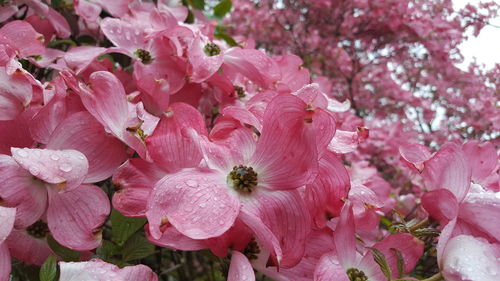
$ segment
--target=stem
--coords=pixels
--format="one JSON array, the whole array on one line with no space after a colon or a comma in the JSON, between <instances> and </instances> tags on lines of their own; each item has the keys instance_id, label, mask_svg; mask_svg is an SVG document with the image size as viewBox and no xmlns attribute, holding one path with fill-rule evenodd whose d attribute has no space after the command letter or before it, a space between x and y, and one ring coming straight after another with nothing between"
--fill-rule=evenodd
<instances>
[{"instance_id":1,"label":"stem","mask_svg":"<svg viewBox=\"0 0 500 281\"><path fill-rule=\"evenodd\" d=\"M411 229L408 230L413 231L414 231L421 228L426 227L429 223L429 222L428 218L426 218L415 225L409 228Z\"/></svg>"},{"instance_id":2,"label":"stem","mask_svg":"<svg viewBox=\"0 0 500 281\"><path fill-rule=\"evenodd\" d=\"M420 280L423 281L438 281L443 279L443 277L441 273L441 272L438 273L426 279Z\"/></svg>"}]
</instances>

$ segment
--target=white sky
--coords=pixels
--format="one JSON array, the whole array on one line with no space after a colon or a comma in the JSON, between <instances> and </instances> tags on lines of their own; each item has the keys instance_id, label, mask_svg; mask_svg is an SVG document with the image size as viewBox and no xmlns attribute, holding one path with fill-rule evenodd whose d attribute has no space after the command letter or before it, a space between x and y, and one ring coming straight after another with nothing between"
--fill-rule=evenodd
<instances>
[{"instance_id":1,"label":"white sky","mask_svg":"<svg viewBox=\"0 0 500 281\"><path fill-rule=\"evenodd\" d=\"M487 25L482 30L477 38L470 36L470 39L462 44L460 48L465 60L463 64L459 66L466 68L466 66L473 61L474 56L480 64L485 64L489 69L496 63L500 63L500 28ZM453 0L454 8L459 8L464 7L467 3L476 4L480 2L479 0ZM500 27L500 16L491 21L490 23Z\"/></svg>"}]
</instances>

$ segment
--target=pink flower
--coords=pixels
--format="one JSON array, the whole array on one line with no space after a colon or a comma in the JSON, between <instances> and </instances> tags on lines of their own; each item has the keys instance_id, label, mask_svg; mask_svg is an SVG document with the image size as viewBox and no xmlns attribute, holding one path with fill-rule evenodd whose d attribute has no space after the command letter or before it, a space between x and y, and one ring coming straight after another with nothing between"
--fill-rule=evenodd
<instances>
[{"instance_id":1,"label":"pink flower","mask_svg":"<svg viewBox=\"0 0 500 281\"><path fill-rule=\"evenodd\" d=\"M11 269L11 257L7 245L5 241L13 229L16 211L16 208L8 208L0 206L0 281L5 281L9 280L9 277Z\"/></svg>"},{"instance_id":2,"label":"pink flower","mask_svg":"<svg viewBox=\"0 0 500 281\"><path fill-rule=\"evenodd\" d=\"M111 280L116 281L157 281L158 279L157 275L148 267L144 265L127 266L120 269L117 265L110 264L98 259L94 259L86 262L59 262L60 268L60 280L69 281L77 281L81 280L90 281L107 281Z\"/></svg>"}]
</instances>

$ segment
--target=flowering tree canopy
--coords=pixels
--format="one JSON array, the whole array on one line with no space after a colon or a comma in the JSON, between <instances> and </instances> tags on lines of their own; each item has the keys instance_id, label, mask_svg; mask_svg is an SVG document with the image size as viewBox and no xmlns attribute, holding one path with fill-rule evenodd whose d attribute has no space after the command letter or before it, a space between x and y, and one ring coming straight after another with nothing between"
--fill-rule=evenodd
<instances>
[{"instance_id":1,"label":"flowering tree canopy","mask_svg":"<svg viewBox=\"0 0 500 281\"><path fill-rule=\"evenodd\" d=\"M500 270L500 188L499 184L500 64L490 70L473 63L466 71L455 67L462 59L457 46L472 32L475 36L499 10L493 2L454 11L451 1L362 0L304 1L197 0L175 1L103 0L13 0L0 2L0 281L15 280L45 281L268 280L307 281L498 280Z\"/></svg>"}]
</instances>

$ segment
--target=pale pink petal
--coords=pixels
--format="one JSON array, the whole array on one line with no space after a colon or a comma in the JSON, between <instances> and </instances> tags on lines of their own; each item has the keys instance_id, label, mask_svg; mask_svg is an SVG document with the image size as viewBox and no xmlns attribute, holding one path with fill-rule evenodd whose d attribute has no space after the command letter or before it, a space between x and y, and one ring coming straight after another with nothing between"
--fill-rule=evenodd
<instances>
[{"instance_id":1,"label":"pale pink petal","mask_svg":"<svg viewBox=\"0 0 500 281\"><path fill-rule=\"evenodd\" d=\"M79 46L69 49L64 55L64 60L66 63L68 68L74 70L76 74L78 74L89 66L95 58L101 55L105 54L107 49L102 47L88 46Z\"/></svg>"},{"instance_id":2,"label":"pale pink petal","mask_svg":"<svg viewBox=\"0 0 500 281\"><path fill-rule=\"evenodd\" d=\"M128 4L132 2L132 0L112 0L114 1L106 0L95 0L91 1L100 5L113 16L117 17L121 17L127 13L129 11Z\"/></svg>"},{"instance_id":3,"label":"pale pink petal","mask_svg":"<svg viewBox=\"0 0 500 281\"><path fill-rule=\"evenodd\" d=\"M223 116L231 117L243 123L243 124L247 124L252 126L256 128L259 132L262 130L262 125L260 122L248 109L234 106L226 106L222 111Z\"/></svg>"},{"instance_id":4,"label":"pale pink petal","mask_svg":"<svg viewBox=\"0 0 500 281\"><path fill-rule=\"evenodd\" d=\"M479 230L494 238L500 243L500 229L498 226L498 222L500 218L500 199L497 194L490 192L470 192L462 203L458 209L459 217L461 219L472 225L475 230Z\"/></svg>"},{"instance_id":5,"label":"pale pink petal","mask_svg":"<svg viewBox=\"0 0 500 281\"><path fill-rule=\"evenodd\" d=\"M340 219L335 230L334 239L337 256L340 263L342 267L346 269L350 268L355 267L356 263L356 247L354 217L351 204L348 200L342 209L340 216Z\"/></svg>"},{"instance_id":6,"label":"pale pink petal","mask_svg":"<svg viewBox=\"0 0 500 281\"><path fill-rule=\"evenodd\" d=\"M462 146L462 148L470 164L472 171L472 180L477 183L480 183L484 179L492 174L495 168L498 163L498 157L497 152L493 144L489 142L487 142L480 144L478 141L474 140L466 143Z\"/></svg>"},{"instance_id":7,"label":"pale pink petal","mask_svg":"<svg viewBox=\"0 0 500 281\"><path fill-rule=\"evenodd\" d=\"M280 247L282 251L282 258L279 264L279 268L290 268L299 263L304 253L306 240L311 228L311 223L306 206L297 190L283 191L273 191L271 192L258 188L252 192L251 199L243 203L243 210L250 212L255 216L258 217L280 242ZM271 240L268 244L272 244Z\"/></svg>"},{"instance_id":8,"label":"pale pink petal","mask_svg":"<svg viewBox=\"0 0 500 281\"><path fill-rule=\"evenodd\" d=\"M157 281L158 279L157 275L147 266L142 264L138 264L140 265L131 266L127 266L123 268L119 271L119 277L120 277L125 281Z\"/></svg>"},{"instance_id":9,"label":"pale pink petal","mask_svg":"<svg viewBox=\"0 0 500 281\"><path fill-rule=\"evenodd\" d=\"M70 190L75 188L81 184L85 178L88 170L88 162L84 154L75 150L58 150L40 149L18 148L11 148L12 156L19 165L28 171L34 176L48 183L57 184L59 189Z\"/></svg>"},{"instance_id":10,"label":"pale pink petal","mask_svg":"<svg viewBox=\"0 0 500 281\"><path fill-rule=\"evenodd\" d=\"M350 188L350 181L348 173L341 161L331 152L328 152L323 155L319 162L319 170L318 175L314 182L308 185L306 190L305 197L306 202L315 223L318 227L322 228L326 225L327 217L334 217L338 216L344 203L342 200L347 198L348 192Z\"/></svg>"},{"instance_id":11,"label":"pale pink petal","mask_svg":"<svg viewBox=\"0 0 500 281\"><path fill-rule=\"evenodd\" d=\"M274 82L278 81L281 77L281 72L275 61L268 57L264 52L253 49L248 49L234 48L227 51L224 56L224 63L231 68L234 69L262 87L267 88Z\"/></svg>"},{"instance_id":12,"label":"pale pink petal","mask_svg":"<svg viewBox=\"0 0 500 281\"><path fill-rule=\"evenodd\" d=\"M76 14L87 20L92 22L96 21L99 16L101 12L101 7L98 5L89 1L83 0L79 0L77 1L76 1L74 6Z\"/></svg>"},{"instance_id":13,"label":"pale pink petal","mask_svg":"<svg viewBox=\"0 0 500 281\"><path fill-rule=\"evenodd\" d=\"M9 208L0 206L0 244L2 244L10 233L11 232L14 225L16 210L15 208Z\"/></svg>"},{"instance_id":14,"label":"pale pink petal","mask_svg":"<svg viewBox=\"0 0 500 281\"><path fill-rule=\"evenodd\" d=\"M0 120L13 120L28 106L31 101L33 93L32 86L25 73L17 70L11 74L7 73L5 67L0 67Z\"/></svg>"},{"instance_id":15,"label":"pale pink petal","mask_svg":"<svg viewBox=\"0 0 500 281\"><path fill-rule=\"evenodd\" d=\"M328 103L327 99L324 93L320 89L318 84L314 83L313 84L309 84L304 86L292 94L296 95L309 105L320 108L324 109L327 107Z\"/></svg>"},{"instance_id":16,"label":"pale pink petal","mask_svg":"<svg viewBox=\"0 0 500 281\"><path fill-rule=\"evenodd\" d=\"M295 91L299 89L303 86L309 83L311 78L310 74L307 68L303 67L303 62L301 58L295 55L287 54L282 56L274 59L279 67L280 67L282 75L280 82L285 85L291 92Z\"/></svg>"},{"instance_id":17,"label":"pale pink petal","mask_svg":"<svg viewBox=\"0 0 500 281\"><path fill-rule=\"evenodd\" d=\"M149 231L149 226L146 226L146 236L149 241L154 244L159 246L177 250L188 251L195 251L200 250L208 248L204 240L199 240L190 238L186 236L181 233L176 229L171 224L167 223L168 224L162 227L162 233L160 238L156 239L152 237Z\"/></svg>"},{"instance_id":18,"label":"pale pink petal","mask_svg":"<svg viewBox=\"0 0 500 281\"><path fill-rule=\"evenodd\" d=\"M146 213L150 226L150 231L152 236L158 240L161 236L161 226L168 221L180 232L189 237L195 239L204 239L219 236L230 228L233 224L238 214L240 207L240 203L237 197L230 193L226 181L226 175L221 174L212 170L204 169L185 169L172 175L166 176L156 184L148 204L148 209Z\"/></svg>"},{"instance_id":19,"label":"pale pink petal","mask_svg":"<svg viewBox=\"0 0 500 281\"><path fill-rule=\"evenodd\" d=\"M1 243L0 241L0 281L10 281L11 263L11 256L10 254L6 243Z\"/></svg>"},{"instance_id":20,"label":"pale pink petal","mask_svg":"<svg viewBox=\"0 0 500 281\"><path fill-rule=\"evenodd\" d=\"M30 173L18 165L10 156L0 155L0 173L3 177L0 177L0 197L2 198L4 206L9 207L15 207L17 210L16 214L15 227L18 228L25 228L37 221L42 216L46 209L47 199L47 192L44 184L38 180L34 179Z\"/></svg>"},{"instance_id":21,"label":"pale pink petal","mask_svg":"<svg viewBox=\"0 0 500 281\"><path fill-rule=\"evenodd\" d=\"M49 188L49 205L47 213L48 226L54 238L61 244L69 248L77 250L90 250L98 247L101 241L100 231L98 229L105 221L110 211L110 206L109 201L106 195L99 187L91 185L82 185L71 191L63 193L59 193Z\"/></svg>"},{"instance_id":22,"label":"pale pink petal","mask_svg":"<svg viewBox=\"0 0 500 281\"><path fill-rule=\"evenodd\" d=\"M43 264L47 257L54 253L53 252L48 245L45 238L39 239L31 236L24 230L14 230L7 239L5 243L8 245L10 253L13 257L28 264L41 265Z\"/></svg>"},{"instance_id":23,"label":"pale pink petal","mask_svg":"<svg viewBox=\"0 0 500 281\"><path fill-rule=\"evenodd\" d=\"M430 159L424 162L424 169L422 174L429 190L433 190L443 188L449 189L456 197L459 203L464 199L470 187L471 179L471 170L461 149L461 147L454 143L447 143L441 147L439 151Z\"/></svg>"},{"instance_id":24,"label":"pale pink petal","mask_svg":"<svg viewBox=\"0 0 500 281\"><path fill-rule=\"evenodd\" d=\"M228 281L242 281L240 280L255 281L255 274L252 266L246 256L241 253L237 251L233 251L232 254L229 271L228 276Z\"/></svg>"},{"instance_id":25,"label":"pale pink petal","mask_svg":"<svg viewBox=\"0 0 500 281\"><path fill-rule=\"evenodd\" d=\"M109 280L118 281L126 281L118 275L120 270L116 265L110 264L98 259L94 259L86 262L59 262L60 272L60 280L69 281L111 281Z\"/></svg>"},{"instance_id":26,"label":"pale pink petal","mask_svg":"<svg viewBox=\"0 0 500 281\"><path fill-rule=\"evenodd\" d=\"M250 164L258 174L259 183L271 189L287 189L296 188L311 182L316 177L318 164L318 154L316 145L315 132L309 124L305 122L307 113L305 109L306 105L302 100L295 96L287 94L276 96L267 107L264 117L263 130Z\"/></svg>"},{"instance_id":27,"label":"pale pink petal","mask_svg":"<svg viewBox=\"0 0 500 281\"><path fill-rule=\"evenodd\" d=\"M444 252L445 249L448 242L453 236L453 234L456 228L457 223L457 219L453 219L447 224L444 227L441 231L436 249L437 253L437 259L439 267L442 268L442 259Z\"/></svg>"},{"instance_id":28,"label":"pale pink petal","mask_svg":"<svg viewBox=\"0 0 500 281\"><path fill-rule=\"evenodd\" d=\"M441 262L441 268L444 278L448 281L497 281L500 273L500 245L488 243L485 239L477 238L466 235L459 235L449 240L444 251Z\"/></svg>"},{"instance_id":29,"label":"pale pink petal","mask_svg":"<svg viewBox=\"0 0 500 281\"><path fill-rule=\"evenodd\" d=\"M80 112L74 114L62 121L54 131L49 140L46 147L48 149L74 149L84 154L88 161L89 169L84 182L89 183L101 181L111 176L118 167L127 159L126 146L119 140L106 133L102 125L92 116L87 112Z\"/></svg>"},{"instance_id":30,"label":"pale pink petal","mask_svg":"<svg viewBox=\"0 0 500 281\"><path fill-rule=\"evenodd\" d=\"M15 14L18 10L18 7L13 5L8 5L0 7L0 22L4 22L5 21Z\"/></svg>"},{"instance_id":31,"label":"pale pink petal","mask_svg":"<svg viewBox=\"0 0 500 281\"><path fill-rule=\"evenodd\" d=\"M162 170L156 165L139 158L131 158L116 171L113 176L113 184L117 190L113 196L113 207L125 215L135 217L139 216L143 217L145 214L149 197L154 185L162 178L166 175L166 171Z\"/></svg>"},{"instance_id":32,"label":"pale pink petal","mask_svg":"<svg viewBox=\"0 0 500 281\"><path fill-rule=\"evenodd\" d=\"M65 98L56 94L55 94L46 105L39 110L33 118L29 124L29 128L31 133L36 141L40 143L47 144L49 140L52 133L62 120L66 117L69 110L68 109Z\"/></svg>"},{"instance_id":33,"label":"pale pink petal","mask_svg":"<svg viewBox=\"0 0 500 281\"><path fill-rule=\"evenodd\" d=\"M337 256L334 251L326 254L322 256L314 272L314 281L349 281L349 279L344 268L341 264Z\"/></svg>"},{"instance_id":34,"label":"pale pink petal","mask_svg":"<svg viewBox=\"0 0 500 281\"><path fill-rule=\"evenodd\" d=\"M445 189L439 189L437 190L431 191L424 194L421 199L422 201L422 205L425 209L433 218L437 220L442 224L446 224L457 217L459 209L459 205L455 196L449 190Z\"/></svg>"},{"instance_id":35,"label":"pale pink petal","mask_svg":"<svg viewBox=\"0 0 500 281\"><path fill-rule=\"evenodd\" d=\"M103 19L100 25L101 29L104 34L114 45L124 49L128 51L130 56L138 49L145 49L146 44L146 40L143 31L143 27L139 25L135 25L127 21L115 18L108 17Z\"/></svg>"},{"instance_id":36,"label":"pale pink petal","mask_svg":"<svg viewBox=\"0 0 500 281\"><path fill-rule=\"evenodd\" d=\"M342 154L349 153L355 151L359 144L359 136L358 132L354 132L339 130L337 130L334 136L328 146L330 150L336 153Z\"/></svg>"},{"instance_id":37,"label":"pale pink petal","mask_svg":"<svg viewBox=\"0 0 500 281\"><path fill-rule=\"evenodd\" d=\"M426 146L419 144L413 143L415 144L405 144L399 147L399 151L403 160L411 167L413 166L417 171L421 172L424 168L424 162L428 160L432 155L428 150Z\"/></svg>"},{"instance_id":38,"label":"pale pink petal","mask_svg":"<svg viewBox=\"0 0 500 281\"><path fill-rule=\"evenodd\" d=\"M0 30L0 34L2 34L6 37L10 39L19 53L19 57L26 57L45 53L45 47L43 43L44 40L42 35L36 32L33 28L28 22L24 21L16 20L18 21L12 21L4 25Z\"/></svg>"},{"instance_id":39,"label":"pale pink petal","mask_svg":"<svg viewBox=\"0 0 500 281\"><path fill-rule=\"evenodd\" d=\"M166 170L173 172L183 168L197 167L202 159L202 155L198 146L191 138L182 134L181 131L184 128L189 128L195 130L198 134L207 135L205 123L203 118L197 109L191 106L183 103L175 103L170 106L168 111L162 117L158 125L152 135L147 138L146 142L146 146L149 154L155 163Z\"/></svg>"}]
</instances>

